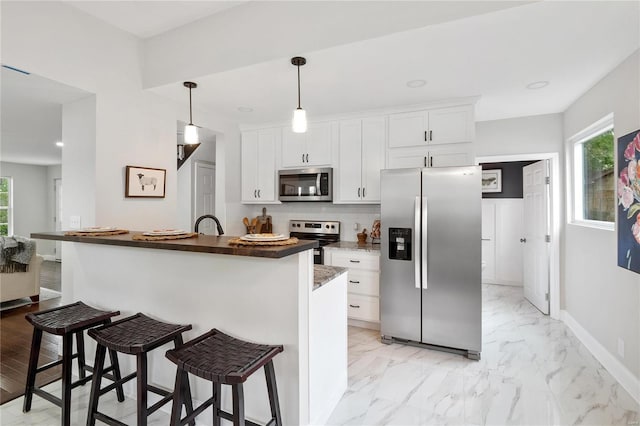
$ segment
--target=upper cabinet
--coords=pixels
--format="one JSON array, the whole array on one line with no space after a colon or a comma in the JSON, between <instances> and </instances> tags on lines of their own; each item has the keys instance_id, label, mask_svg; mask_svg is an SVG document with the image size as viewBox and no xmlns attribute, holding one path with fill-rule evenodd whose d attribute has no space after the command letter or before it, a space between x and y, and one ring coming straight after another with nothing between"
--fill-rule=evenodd
<instances>
[{"instance_id":1,"label":"upper cabinet","mask_svg":"<svg viewBox=\"0 0 640 426\"><path fill-rule=\"evenodd\" d=\"M384 152L386 133L386 122L385 117L376 117L362 119L346 120L339 122L339 159L334 186L336 192L333 203L380 203L380 172L384 167Z\"/></svg>"},{"instance_id":2,"label":"upper cabinet","mask_svg":"<svg viewBox=\"0 0 640 426\"><path fill-rule=\"evenodd\" d=\"M289 126L282 129L282 167L287 168L305 168L313 166L330 166L332 162L331 149L332 142L331 133L331 122L325 122L323 123L309 123L308 128L306 133L294 133Z\"/></svg>"},{"instance_id":3,"label":"upper cabinet","mask_svg":"<svg viewBox=\"0 0 640 426\"><path fill-rule=\"evenodd\" d=\"M264 129L262 130L246 131L242 133L241 153L242 169L242 202L262 204L271 203L278 203L276 195L276 147L280 134L279 129Z\"/></svg>"},{"instance_id":4,"label":"upper cabinet","mask_svg":"<svg viewBox=\"0 0 640 426\"><path fill-rule=\"evenodd\" d=\"M473 105L463 105L452 107L393 114L389 115L389 148L403 148L442 144L472 142L474 135Z\"/></svg>"}]
</instances>

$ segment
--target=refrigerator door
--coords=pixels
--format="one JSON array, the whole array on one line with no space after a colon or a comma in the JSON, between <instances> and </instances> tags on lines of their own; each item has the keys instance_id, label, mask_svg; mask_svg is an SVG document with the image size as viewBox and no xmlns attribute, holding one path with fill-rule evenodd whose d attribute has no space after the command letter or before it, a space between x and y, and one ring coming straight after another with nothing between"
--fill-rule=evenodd
<instances>
[{"instance_id":1,"label":"refrigerator door","mask_svg":"<svg viewBox=\"0 0 640 426\"><path fill-rule=\"evenodd\" d=\"M427 271L422 281L422 331L421 342L476 352L481 352L481 309L482 305L481 284L481 166L464 167L431 168L422 170L422 186L423 190L422 221L421 238L426 255Z\"/></svg>"},{"instance_id":2,"label":"refrigerator door","mask_svg":"<svg viewBox=\"0 0 640 426\"><path fill-rule=\"evenodd\" d=\"M382 170L381 175L381 257L380 300L381 335L416 341L420 341L421 333L420 327L421 307L419 235L415 230L420 228L421 173L420 169L400 169L396 170Z\"/></svg>"}]
</instances>

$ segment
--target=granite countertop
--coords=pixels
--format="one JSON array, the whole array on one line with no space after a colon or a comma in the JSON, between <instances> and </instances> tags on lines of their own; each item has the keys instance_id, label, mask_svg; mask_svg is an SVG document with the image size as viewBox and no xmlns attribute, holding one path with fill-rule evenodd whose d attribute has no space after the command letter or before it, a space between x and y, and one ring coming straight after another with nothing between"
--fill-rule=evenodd
<instances>
[{"instance_id":1,"label":"granite countertop","mask_svg":"<svg viewBox=\"0 0 640 426\"><path fill-rule=\"evenodd\" d=\"M318 241L300 240L297 244L280 246L243 246L231 245L227 242L233 237L205 235L201 234L192 238L155 241L145 241L133 240L132 236L142 231L131 231L127 234L107 236L65 236L63 232L52 232L32 233L30 238L49 240L55 240L82 243L98 244L145 248L231 255L273 258L281 258L318 247Z\"/></svg>"},{"instance_id":2,"label":"granite countertop","mask_svg":"<svg viewBox=\"0 0 640 426\"><path fill-rule=\"evenodd\" d=\"M336 277L348 270L348 268L325 265L314 265L314 281L312 290L316 290Z\"/></svg>"},{"instance_id":3,"label":"granite countertop","mask_svg":"<svg viewBox=\"0 0 640 426\"><path fill-rule=\"evenodd\" d=\"M347 250L357 250L369 252L380 252L381 249L380 244L373 244L369 242L363 244L353 241L342 241L330 244L323 247L324 249Z\"/></svg>"}]
</instances>

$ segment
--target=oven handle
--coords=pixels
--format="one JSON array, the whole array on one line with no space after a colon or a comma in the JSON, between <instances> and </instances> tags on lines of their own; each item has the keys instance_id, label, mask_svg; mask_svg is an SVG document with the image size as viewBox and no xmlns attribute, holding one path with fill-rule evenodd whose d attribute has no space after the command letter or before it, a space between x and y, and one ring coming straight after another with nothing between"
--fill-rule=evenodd
<instances>
[{"instance_id":1,"label":"oven handle","mask_svg":"<svg viewBox=\"0 0 640 426\"><path fill-rule=\"evenodd\" d=\"M321 173L317 173L316 182L316 192L321 196L326 194L322 194L320 185L321 179Z\"/></svg>"}]
</instances>

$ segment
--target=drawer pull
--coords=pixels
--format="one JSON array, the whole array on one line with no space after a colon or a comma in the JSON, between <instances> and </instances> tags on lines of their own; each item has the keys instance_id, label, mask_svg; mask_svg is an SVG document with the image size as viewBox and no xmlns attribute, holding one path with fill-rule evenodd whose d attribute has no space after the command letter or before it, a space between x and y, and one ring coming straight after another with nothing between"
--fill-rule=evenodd
<instances>
[{"instance_id":1,"label":"drawer pull","mask_svg":"<svg viewBox=\"0 0 640 426\"><path fill-rule=\"evenodd\" d=\"M360 308L360 305L356 305L350 304L349 306L353 308Z\"/></svg>"},{"instance_id":2,"label":"drawer pull","mask_svg":"<svg viewBox=\"0 0 640 426\"><path fill-rule=\"evenodd\" d=\"M349 280L350 283L358 284L361 282L359 281Z\"/></svg>"},{"instance_id":3,"label":"drawer pull","mask_svg":"<svg viewBox=\"0 0 640 426\"><path fill-rule=\"evenodd\" d=\"M351 263L360 263L360 261L358 260L350 260Z\"/></svg>"}]
</instances>

